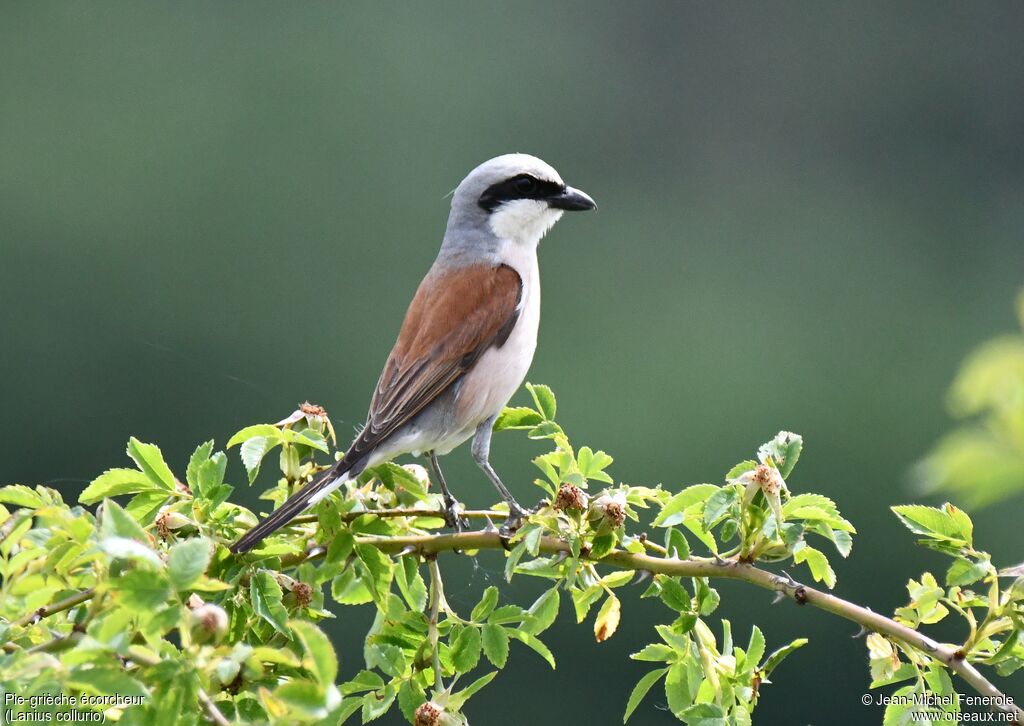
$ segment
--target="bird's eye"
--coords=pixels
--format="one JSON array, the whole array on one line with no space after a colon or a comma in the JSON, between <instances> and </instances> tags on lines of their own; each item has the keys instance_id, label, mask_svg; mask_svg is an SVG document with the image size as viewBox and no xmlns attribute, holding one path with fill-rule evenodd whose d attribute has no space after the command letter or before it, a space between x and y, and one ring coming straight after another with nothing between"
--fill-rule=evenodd
<instances>
[{"instance_id":1,"label":"bird's eye","mask_svg":"<svg viewBox=\"0 0 1024 726\"><path fill-rule=\"evenodd\" d=\"M527 176L522 176L516 180L515 185L516 191L525 196L535 192L537 186L537 182L534 178Z\"/></svg>"}]
</instances>

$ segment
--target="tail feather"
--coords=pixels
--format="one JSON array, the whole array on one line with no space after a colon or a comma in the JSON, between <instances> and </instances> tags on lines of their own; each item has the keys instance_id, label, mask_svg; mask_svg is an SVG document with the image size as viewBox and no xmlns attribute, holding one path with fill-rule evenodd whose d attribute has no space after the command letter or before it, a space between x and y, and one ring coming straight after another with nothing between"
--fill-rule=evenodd
<instances>
[{"instance_id":1,"label":"tail feather","mask_svg":"<svg viewBox=\"0 0 1024 726\"><path fill-rule=\"evenodd\" d=\"M322 473L306 486L286 500L284 504L256 525L231 546L231 552L237 554L248 552L274 532L284 526L310 506L317 502L350 477L348 476L353 469L352 465L343 459L335 466Z\"/></svg>"}]
</instances>

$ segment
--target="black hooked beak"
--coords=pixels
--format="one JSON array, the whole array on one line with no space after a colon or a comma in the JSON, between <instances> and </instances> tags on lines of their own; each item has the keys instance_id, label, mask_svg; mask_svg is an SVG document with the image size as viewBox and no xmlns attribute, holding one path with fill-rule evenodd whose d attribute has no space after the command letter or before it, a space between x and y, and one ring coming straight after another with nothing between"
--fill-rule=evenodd
<instances>
[{"instance_id":1,"label":"black hooked beak","mask_svg":"<svg viewBox=\"0 0 1024 726\"><path fill-rule=\"evenodd\" d=\"M597 210L597 205L591 197L582 191L566 186L561 192L548 198L549 207L566 211L576 211Z\"/></svg>"}]
</instances>

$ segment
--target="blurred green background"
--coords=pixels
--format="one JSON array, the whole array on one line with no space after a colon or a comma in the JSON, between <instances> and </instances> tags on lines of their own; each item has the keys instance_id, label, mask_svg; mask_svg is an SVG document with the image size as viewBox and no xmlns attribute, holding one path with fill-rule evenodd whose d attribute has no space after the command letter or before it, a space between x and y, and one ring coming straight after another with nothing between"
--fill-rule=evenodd
<instances>
[{"instance_id":1,"label":"blurred green background","mask_svg":"<svg viewBox=\"0 0 1024 726\"><path fill-rule=\"evenodd\" d=\"M961 358L981 340L1015 328L1011 299L1024 278L1024 59L1020 38L1024 9L1019 3L540 3L105 3L5 3L0 40L0 480L51 483L73 498L99 471L122 464L129 434L158 443L180 471L195 443L214 435L220 445L243 424L278 420L306 398L325 405L345 438L359 423L412 291L436 253L448 211L446 195L477 162L511 150L540 155L600 202L599 213L566 218L541 245L544 323L530 380L550 384L559 396L561 421L575 441L609 450L619 480L669 486L713 480L781 428L801 432L808 443L790 488L828 493L859 529L850 561L836 562L839 593L885 613L904 601L906 579L945 560L915 547L887 507L917 496L907 488L907 470L950 425L942 398ZM562 703L566 723L617 724L643 665L628 660L667 611L634 588L624 601L624 626L607 644L595 645L590 625L574 626L568 601L549 641L560 663L554 675L532 652L514 649L510 667L469 708L475 724L550 723L551 703ZM852 626L815 611L770 605L768 594L724 583L722 612L742 632L759 622L771 645L805 634L812 642L780 668L755 713L762 724L876 724L882 711L859 705L869 680L866 653ZM534 583L503 584L497 555L445 560L453 606L469 607L486 583L528 602ZM1023 558L1019 500L975 514L980 544L1006 566ZM521 500L533 501L531 457L544 449L515 433L497 436L491 459ZM339 608L333 628L345 678L358 670L369 612ZM465 450L446 462L452 488L473 506L494 498ZM675 723L656 691L633 719L642 725ZM242 469L234 453L229 477L244 489ZM1004 684L1024 699L1024 678Z\"/></svg>"}]
</instances>

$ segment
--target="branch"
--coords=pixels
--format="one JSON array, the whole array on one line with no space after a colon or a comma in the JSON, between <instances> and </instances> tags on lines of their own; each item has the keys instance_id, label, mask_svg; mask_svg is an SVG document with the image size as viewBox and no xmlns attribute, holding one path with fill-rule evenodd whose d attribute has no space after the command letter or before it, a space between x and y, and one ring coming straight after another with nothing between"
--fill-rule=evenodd
<instances>
[{"instance_id":1,"label":"branch","mask_svg":"<svg viewBox=\"0 0 1024 726\"><path fill-rule=\"evenodd\" d=\"M1024 718L1024 711L967 661L963 652L959 647L939 643L917 631L859 605L751 565L733 560L719 561L657 557L617 550L593 562L624 569L676 576L720 578L738 580L779 593L801 605L807 604L859 624L865 628L898 640L943 663L958 674L980 694L991 699L994 706L1015 716L1018 722ZM416 552L427 559L441 552L458 550L503 549L506 544L496 532L477 531L473 532L394 537L366 536L356 538L357 543L375 546L384 553ZM570 551L568 544L549 536L541 538L540 550L549 554ZM308 559L314 559L322 555L322 551L313 553Z\"/></svg>"},{"instance_id":2,"label":"branch","mask_svg":"<svg viewBox=\"0 0 1024 726\"><path fill-rule=\"evenodd\" d=\"M17 626L33 625L40 620L53 614L67 610L92 598L95 592L94 588L90 588L47 606L41 607L34 611L11 623Z\"/></svg>"}]
</instances>

